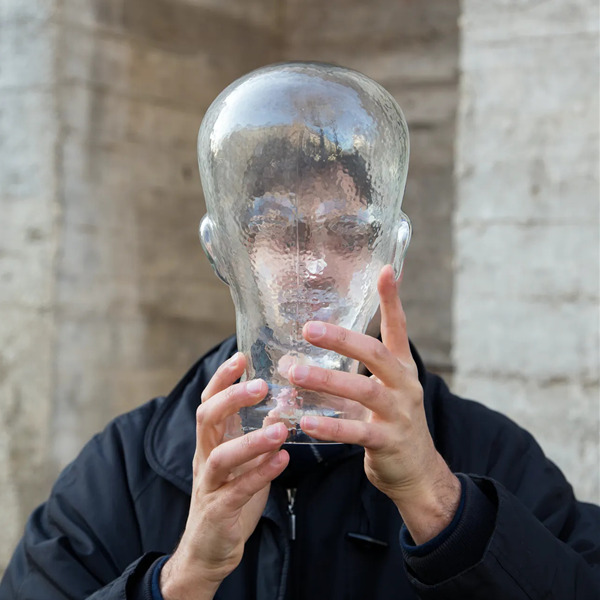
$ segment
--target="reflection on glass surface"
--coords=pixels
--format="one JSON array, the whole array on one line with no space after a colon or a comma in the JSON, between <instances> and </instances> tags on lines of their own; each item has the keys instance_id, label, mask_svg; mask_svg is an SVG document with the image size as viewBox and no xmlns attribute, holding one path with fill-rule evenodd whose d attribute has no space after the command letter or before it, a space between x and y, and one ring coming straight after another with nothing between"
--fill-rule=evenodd
<instances>
[{"instance_id":1,"label":"reflection on glass surface","mask_svg":"<svg viewBox=\"0 0 600 600\"><path fill-rule=\"evenodd\" d=\"M357 372L358 362L305 343L300 332L308 320L327 321L363 333L378 306L376 279L382 266L392 262L398 275L410 236L410 223L400 208L408 169L409 141L406 123L397 102L379 85L356 71L319 63L285 63L258 69L233 83L212 103L201 125L198 141L198 158L207 211L200 228L201 241L217 274L229 285L236 310L238 346L248 359L247 378L262 378L269 384L269 394L260 405L241 411L241 425L244 433L280 420L290 429L289 441L315 442L298 428L301 415L312 414L362 419L364 411L358 403L293 387L287 378L291 365L301 363L352 372Z\"/></svg>"}]
</instances>

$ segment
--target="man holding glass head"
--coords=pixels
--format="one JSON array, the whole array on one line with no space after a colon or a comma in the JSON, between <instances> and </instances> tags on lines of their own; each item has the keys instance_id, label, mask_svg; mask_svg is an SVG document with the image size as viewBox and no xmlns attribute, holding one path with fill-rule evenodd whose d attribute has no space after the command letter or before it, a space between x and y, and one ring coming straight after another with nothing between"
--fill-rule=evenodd
<instances>
[{"instance_id":1,"label":"man holding glass head","mask_svg":"<svg viewBox=\"0 0 600 600\"><path fill-rule=\"evenodd\" d=\"M201 229L204 246L219 275L231 286L237 314L237 341L231 337L200 360L167 398L158 399L118 419L91 442L58 481L49 500L33 514L0 589L0 599L16 598L245 599L473 599L596 598L599 591L600 509L575 500L570 486L529 434L503 416L451 394L440 378L427 372L409 341L396 282L411 231L400 208L409 146L402 114L386 92L359 73L326 65L295 63L264 68L231 85L209 109L200 133L200 162L208 212ZM381 313L380 340L362 333L379 302Z\"/></svg>"}]
</instances>

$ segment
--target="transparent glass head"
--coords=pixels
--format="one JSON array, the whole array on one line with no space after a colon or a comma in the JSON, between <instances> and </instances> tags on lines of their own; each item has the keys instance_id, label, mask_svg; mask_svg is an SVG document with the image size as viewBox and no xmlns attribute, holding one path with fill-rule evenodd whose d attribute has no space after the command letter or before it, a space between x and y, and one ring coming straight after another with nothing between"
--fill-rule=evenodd
<instances>
[{"instance_id":1,"label":"transparent glass head","mask_svg":"<svg viewBox=\"0 0 600 600\"><path fill-rule=\"evenodd\" d=\"M297 388L287 378L290 367L299 363L352 372L358 371L357 361L309 345L302 337L302 327L309 319L330 322L363 333L379 305L375 282L382 266L392 262L398 276L410 237L410 222L400 209L408 167L409 146L408 129L399 106L386 90L360 73L340 67L316 63L285 63L261 68L234 82L219 95L205 115L198 137L198 160L207 209L200 226L200 236L205 250L218 276L229 285L236 311L238 347L248 358L247 378L263 378L269 386L268 396L257 406L241 411L241 430L247 432L281 420L289 429L288 441L315 443L299 427L301 415L310 414L361 419L364 409L355 402Z\"/></svg>"}]
</instances>

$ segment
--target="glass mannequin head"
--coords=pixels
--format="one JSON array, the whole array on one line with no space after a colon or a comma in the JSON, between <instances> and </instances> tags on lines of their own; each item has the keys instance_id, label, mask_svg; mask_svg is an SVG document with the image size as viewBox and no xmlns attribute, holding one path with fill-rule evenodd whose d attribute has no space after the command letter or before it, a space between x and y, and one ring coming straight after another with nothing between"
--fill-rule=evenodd
<instances>
[{"instance_id":1,"label":"glass mannequin head","mask_svg":"<svg viewBox=\"0 0 600 600\"><path fill-rule=\"evenodd\" d=\"M382 87L358 72L331 65L315 63L284 63L258 69L228 86L207 110L198 136L198 158L207 211L200 225L200 236L205 250L218 276L229 285L235 306L238 347L248 358L247 378L264 378L270 390L263 403L241 413L244 433L276 421L284 421L290 430L289 441L315 442L298 428L302 414L360 418L363 409L357 403L296 388L286 378L291 365L301 363L357 372L357 361L312 346L302 339L302 327L308 320L322 320L364 333L379 304L375 282L382 266L392 262L398 276L410 237L410 223L401 206L408 165L409 145L407 126L398 104Z\"/></svg>"}]
</instances>

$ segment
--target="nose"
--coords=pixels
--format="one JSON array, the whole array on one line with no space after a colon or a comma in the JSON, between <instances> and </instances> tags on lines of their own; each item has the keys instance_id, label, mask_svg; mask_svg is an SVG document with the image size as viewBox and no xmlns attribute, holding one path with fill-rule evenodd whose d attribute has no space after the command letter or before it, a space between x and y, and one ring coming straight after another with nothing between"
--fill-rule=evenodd
<instances>
[{"instance_id":1,"label":"nose","mask_svg":"<svg viewBox=\"0 0 600 600\"><path fill-rule=\"evenodd\" d=\"M327 262L322 257L317 259L310 259L306 261L305 266L306 270L312 275L321 275L324 271L327 266Z\"/></svg>"}]
</instances>

